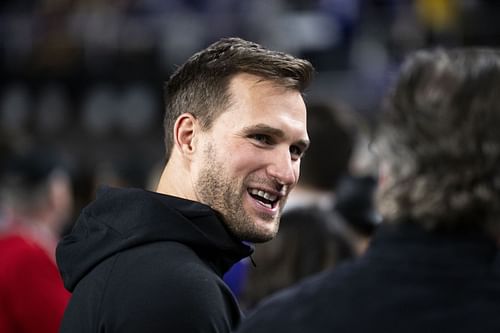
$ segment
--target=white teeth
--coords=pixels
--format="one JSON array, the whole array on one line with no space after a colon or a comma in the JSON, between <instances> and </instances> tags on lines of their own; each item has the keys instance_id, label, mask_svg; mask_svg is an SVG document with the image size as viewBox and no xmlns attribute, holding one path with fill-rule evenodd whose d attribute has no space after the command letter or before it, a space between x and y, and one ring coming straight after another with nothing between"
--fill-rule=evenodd
<instances>
[{"instance_id":1,"label":"white teeth","mask_svg":"<svg viewBox=\"0 0 500 333\"><path fill-rule=\"evenodd\" d=\"M276 197L278 196L274 195L268 193L265 193L264 196L264 198L268 199L266 200L274 201L278 198Z\"/></svg>"},{"instance_id":2,"label":"white teeth","mask_svg":"<svg viewBox=\"0 0 500 333\"><path fill-rule=\"evenodd\" d=\"M274 201L279 197L276 195L274 195L264 191L255 189L251 189L250 192L251 194L256 195L257 195L266 199L270 201Z\"/></svg>"},{"instance_id":3,"label":"white teeth","mask_svg":"<svg viewBox=\"0 0 500 333\"><path fill-rule=\"evenodd\" d=\"M260 203L270 209L272 209L272 205L270 204L265 203L261 202Z\"/></svg>"}]
</instances>

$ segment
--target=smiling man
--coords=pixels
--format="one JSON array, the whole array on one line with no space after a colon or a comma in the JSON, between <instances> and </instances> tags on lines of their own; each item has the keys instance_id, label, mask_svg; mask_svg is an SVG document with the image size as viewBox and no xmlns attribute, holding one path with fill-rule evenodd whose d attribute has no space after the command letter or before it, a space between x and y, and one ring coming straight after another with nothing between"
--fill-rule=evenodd
<instances>
[{"instance_id":1,"label":"smiling man","mask_svg":"<svg viewBox=\"0 0 500 333\"><path fill-rule=\"evenodd\" d=\"M280 215L289 193L298 181L301 158L309 143L306 127L306 109L302 95L312 76L313 69L310 63L283 53L268 50L257 44L235 38L223 39L194 55L171 76L166 86L165 142L167 162L156 192L133 189L102 189L96 201L84 209L74 229L57 248L58 264L66 286L73 294L63 320L61 332L231 332L241 320L239 307L229 288L223 283L222 276L234 263L251 254L252 249L242 241L261 242L272 239L278 231Z\"/></svg>"},{"instance_id":2,"label":"smiling man","mask_svg":"<svg viewBox=\"0 0 500 333\"><path fill-rule=\"evenodd\" d=\"M289 192L297 182L299 175L300 158L308 145L305 106L300 91L294 90L275 81L265 80L253 74L240 73L233 76L229 83L229 97L227 110L218 116L208 129L203 129L202 119L198 119L191 113L185 113L178 117L174 126L175 143L171 158L161 179L158 191L167 194L180 196L207 204L221 214L226 225L233 234L240 239L257 242L271 240L278 230L279 218ZM187 161L190 167L183 167Z\"/></svg>"}]
</instances>

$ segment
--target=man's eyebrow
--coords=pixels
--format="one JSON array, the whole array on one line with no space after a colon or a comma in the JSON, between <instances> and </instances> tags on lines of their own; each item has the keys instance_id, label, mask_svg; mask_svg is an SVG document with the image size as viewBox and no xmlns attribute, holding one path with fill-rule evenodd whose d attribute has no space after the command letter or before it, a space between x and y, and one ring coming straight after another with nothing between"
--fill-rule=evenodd
<instances>
[{"instance_id":1,"label":"man's eyebrow","mask_svg":"<svg viewBox=\"0 0 500 333\"><path fill-rule=\"evenodd\" d=\"M279 138L283 138L286 136L284 132L280 129L264 124L255 124L257 125L250 126L243 128L243 132L248 133L255 132L259 132L265 134L271 135ZM309 146L311 141L303 139L301 139L296 142L293 144L299 145L301 149L306 150Z\"/></svg>"}]
</instances>

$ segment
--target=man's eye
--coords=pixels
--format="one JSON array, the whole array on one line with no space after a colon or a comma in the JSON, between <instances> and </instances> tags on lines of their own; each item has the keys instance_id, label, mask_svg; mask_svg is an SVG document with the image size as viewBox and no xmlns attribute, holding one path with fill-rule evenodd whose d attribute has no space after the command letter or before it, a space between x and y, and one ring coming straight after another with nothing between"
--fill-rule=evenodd
<instances>
[{"instance_id":1,"label":"man's eye","mask_svg":"<svg viewBox=\"0 0 500 333\"><path fill-rule=\"evenodd\" d=\"M250 138L254 140L259 142L260 143L268 145L273 143L271 139L268 135L260 134L252 134L254 135L250 135Z\"/></svg>"},{"instance_id":2,"label":"man's eye","mask_svg":"<svg viewBox=\"0 0 500 333\"><path fill-rule=\"evenodd\" d=\"M290 152L292 156L292 158L297 159L302 158L304 154L303 150L297 146L291 146L290 148Z\"/></svg>"}]
</instances>

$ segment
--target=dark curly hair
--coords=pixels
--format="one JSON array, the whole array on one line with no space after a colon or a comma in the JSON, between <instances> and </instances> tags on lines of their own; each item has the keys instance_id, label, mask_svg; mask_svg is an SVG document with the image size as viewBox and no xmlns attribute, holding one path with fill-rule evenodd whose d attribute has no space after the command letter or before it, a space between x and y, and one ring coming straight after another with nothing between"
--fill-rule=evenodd
<instances>
[{"instance_id":1,"label":"dark curly hair","mask_svg":"<svg viewBox=\"0 0 500 333\"><path fill-rule=\"evenodd\" d=\"M496 49L465 49L420 51L410 56L403 65L394 87L387 97L378 133L377 148L387 168L387 180L379 190L377 201L380 212L387 220L411 220L423 224L426 228L456 230L475 228L484 230L499 224L500 207L500 54Z\"/></svg>"},{"instance_id":2,"label":"dark curly hair","mask_svg":"<svg viewBox=\"0 0 500 333\"><path fill-rule=\"evenodd\" d=\"M176 120L182 113L189 112L199 119L204 129L209 129L214 119L228 107L230 102L230 95L228 89L231 78L240 73L253 74L265 80L272 81L279 85L289 89L293 89L303 93L311 81L314 70L309 62L281 52L268 50L258 44L238 38L225 38L216 42L192 56L172 74L165 86L164 92L166 108L164 120L166 157L169 158L173 144L173 128Z\"/></svg>"}]
</instances>

